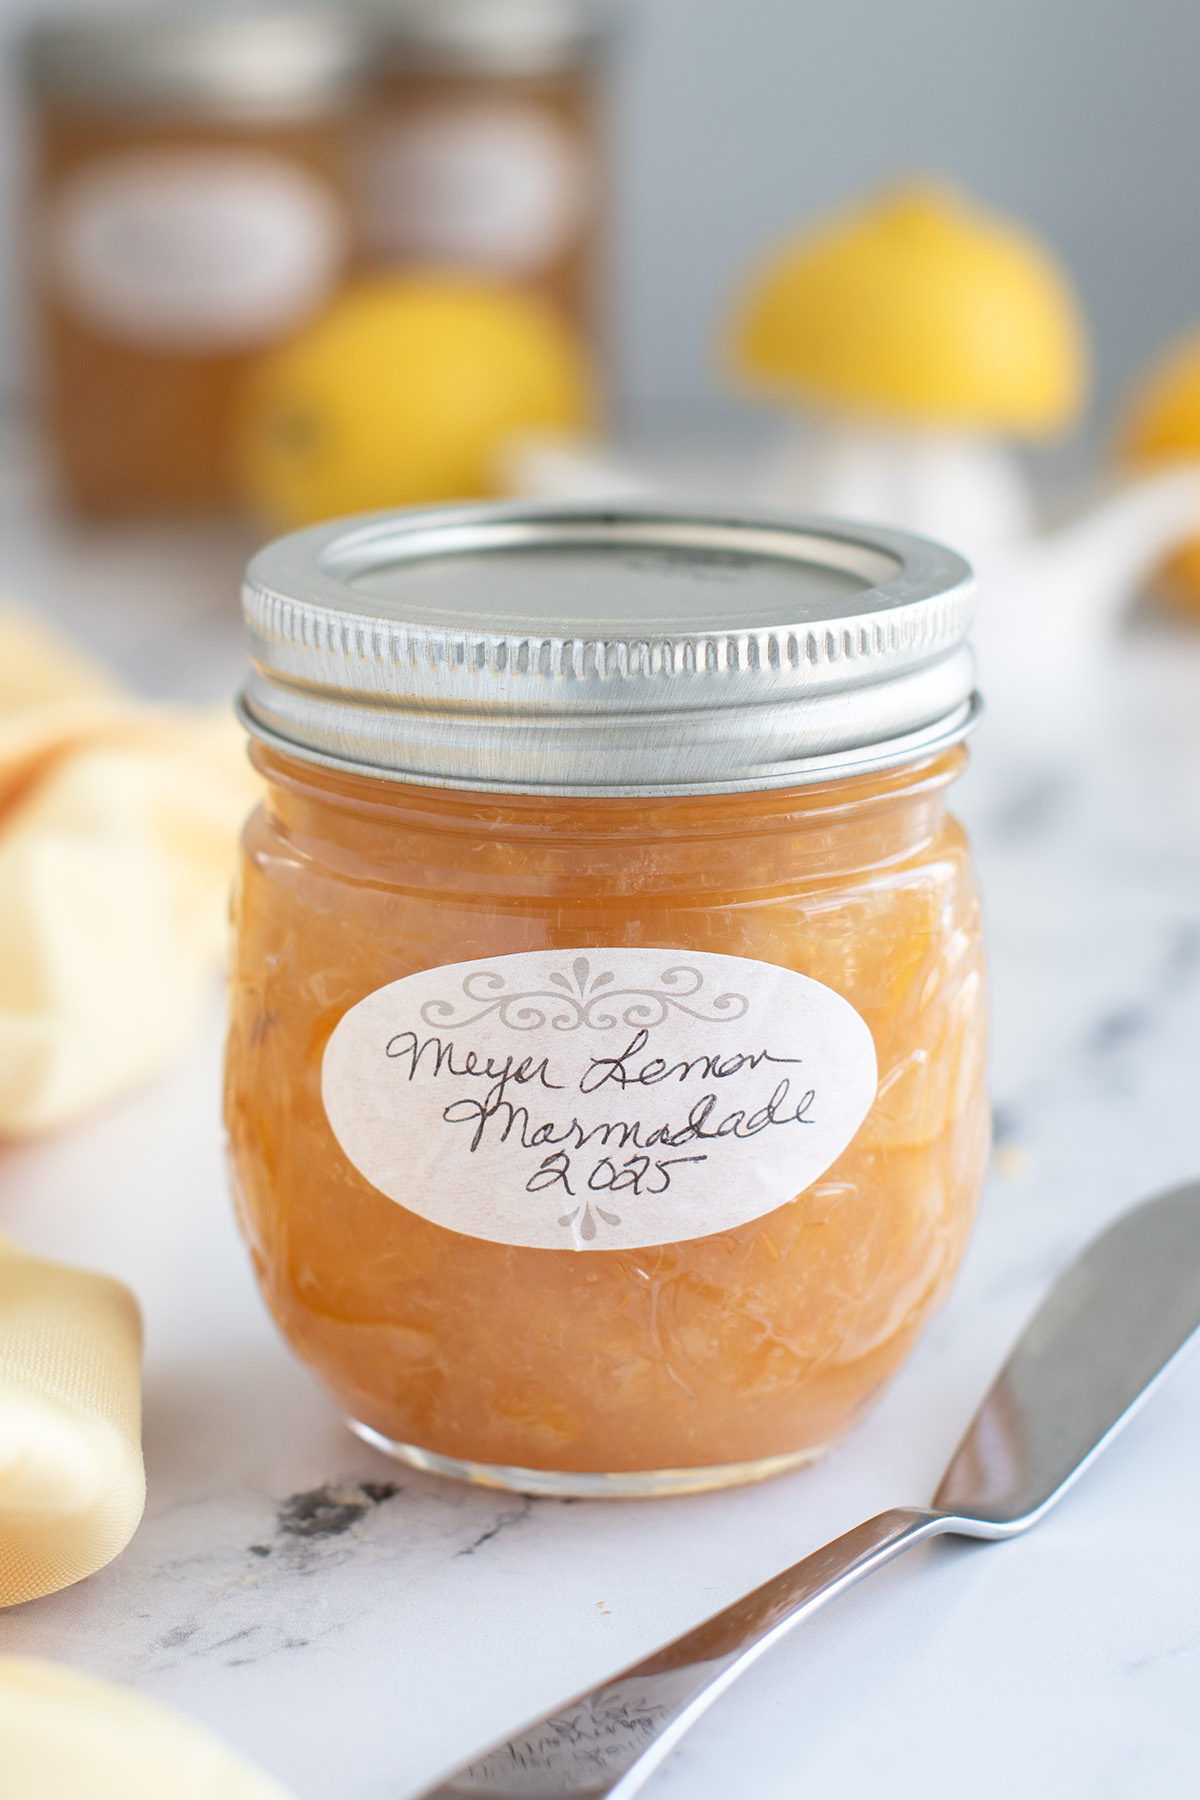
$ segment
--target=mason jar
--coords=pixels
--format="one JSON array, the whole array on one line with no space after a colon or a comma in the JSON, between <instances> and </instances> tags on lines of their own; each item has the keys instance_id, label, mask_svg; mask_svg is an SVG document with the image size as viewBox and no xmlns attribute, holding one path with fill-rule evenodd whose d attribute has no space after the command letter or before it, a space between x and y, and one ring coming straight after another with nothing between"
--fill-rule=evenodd
<instances>
[{"instance_id":1,"label":"mason jar","mask_svg":"<svg viewBox=\"0 0 1200 1800\"><path fill-rule=\"evenodd\" d=\"M562 310L587 336L597 335L608 173L602 114L602 78L611 31L610 11L595 0L382 0L371 10L377 33L379 83L362 141L359 163L369 258L378 266L458 268L531 289Z\"/></svg>"},{"instance_id":2,"label":"mason jar","mask_svg":"<svg viewBox=\"0 0 1200 1800\"><path fill-rule=\"evenodd\" d=\"M35 175L29 224L51 446L67 496L78 508L95 512L184 511L219 506L231 498L230 433L248 358L297 329L337 292L356 247L350 136L370 58L366 33L349 15L301 9L239 12L221 9L99 14L40 23L25 41L25 72L33 107Z\"/></svg>"},{"instance_id":3,"label":"mason jar","mask_svg":"<svg viewBox=\"0 0 1200 1800\"><path fill-rule=\"evenodd\" d=\"M872 1405L947 1292L967 1239L988 1149L980 915L966 840L945 806L974 717L970 570L950 551L891 530L645 508L477 506L339 521L277 540L250 563L244 601L254 668L240 702L268 797L247 825L236 902L226 1109L238 1210L265 1296L281 1328L366 1441L416 1466L495 1485L559 1495L652 1494L752 1480L819 1457Z\"/></svg>"}]
</instances>

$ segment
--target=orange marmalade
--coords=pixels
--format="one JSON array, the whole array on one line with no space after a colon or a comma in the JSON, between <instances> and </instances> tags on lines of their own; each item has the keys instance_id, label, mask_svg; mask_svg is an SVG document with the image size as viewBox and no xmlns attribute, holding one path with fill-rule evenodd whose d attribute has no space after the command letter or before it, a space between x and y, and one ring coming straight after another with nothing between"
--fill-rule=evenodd
<instances>
[{"instance_id":1,"label":"orange marmalade","mask_svg":"<svg viewBox=\"0 0 1200 1800\"><path fill-rule=\"evenodd\" d=\"M980 913L963 832L944 808L972 715L968 570L949 553L896 533L627 509L476 507L336 523L270 545L251 566L245 595L256 671L241 701L268 797L247 826L237 897L226 1107L239 1212L265 1296L282 1330L367 1440L419 1466L534 1492L647 1494L756 1478L814 1457L844 1434L881 1392L952 1281L971 1222L988 1146Z\"/></svg>"}]
</instances>

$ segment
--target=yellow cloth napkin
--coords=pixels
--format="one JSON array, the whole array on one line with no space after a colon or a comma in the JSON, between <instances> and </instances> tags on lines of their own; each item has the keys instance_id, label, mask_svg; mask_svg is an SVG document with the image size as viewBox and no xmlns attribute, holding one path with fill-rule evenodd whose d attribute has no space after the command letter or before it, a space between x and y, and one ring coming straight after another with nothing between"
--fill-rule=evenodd
<instances>
[{"instance_id":1,"label":"yellow cloth napkin","mask_svg":"<svg viewBox=\"0 0 1200 1800\"><path fill-rule=\"evenodd\" d=\"M0 1136L22 1137L69 1123L152 1076L183 1047L196 1022L224 949L228 894L239 828L261 791L244 755L244 735L228 713L150 705L123 695L113 679L52 633L18 612L0 608Z\"/></svg>"},{"instance_id":2,"label":"yellow cloth napkin","mask_svg":"<svg viewBox=\"0 0 1200 1800\"><path fill-rule=\"evenodd\" d=\"M77 1581L105 1565L127 1544L141 1517L146 1493L140 1439L140 1317L134 1297L116 1280L34 1258L0 1234L0 1607L37 1598Z\"/></svg>"},{"instance_id":3,"label":"yellow cloth napkin","mask_svg":"<svg viewBox=\"0 0 1200 1800\"><path fill-rule=\"evenodd\" d=\"M34 1659L0 1658L0 1792L5 1800L289 1800L284 1788L226 1748L214 1735L181 1714L137 1694L74 1670Z\"/></svg>"}]
</instances>

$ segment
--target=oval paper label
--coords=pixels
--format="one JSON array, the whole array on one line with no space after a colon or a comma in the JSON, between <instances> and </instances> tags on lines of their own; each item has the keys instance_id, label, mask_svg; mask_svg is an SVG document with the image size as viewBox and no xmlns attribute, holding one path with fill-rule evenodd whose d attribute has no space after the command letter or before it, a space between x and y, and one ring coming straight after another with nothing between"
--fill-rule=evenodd
<instances>
[{"instance_id":1,"label":"oval paper label","mask_svg":"<svg viewBox=\"0 0 1200 1800\"><path fill-rule=\"evenodd\" d=\"M870 1029L851 1005L830 988L786 968L738 957L669 949L591 948L585 951L534 952L441 966L396 981L370 994L343 1016L327 1044L321 1077L325 1110L339 1143L355 1167L387 1197L447 1229L496 1242L547 1249L613 1250L680 1241L730 1229L771 1211L811 1185L850 1143L872 1103L878 1082Z\"/></svg>"},{"instance_id":2,"label":"oval paper label","mask_svg":"<svg viewBox=\"0 0 1200 1800\"><path fill-rule=\"evenodd\" d=\"M516 274L533 272L555 261L588 215L588 172L576 139L558 121L539 108L503 103L469 103L420 112L408 119L380 126L368 141L363 162L368 228L378 254L416 260L480 266Z\"/></svg>"},{"instance_id":3,"label":"oval paper label","mask_svg":"<svg viewBox=\"0 0 1200 1800\"><path fill-rule=\"evenodd\" d=\"M131 151L103 158L67 175L56 190L47 222L47 254L56 286L78 314L104 333L136 345L180 352L212 353L253 347L294 328L328 300L341 277L348 249L348 225L331 186L302 166L269 152L210 148Z\"/></svg>"}]
</instances>

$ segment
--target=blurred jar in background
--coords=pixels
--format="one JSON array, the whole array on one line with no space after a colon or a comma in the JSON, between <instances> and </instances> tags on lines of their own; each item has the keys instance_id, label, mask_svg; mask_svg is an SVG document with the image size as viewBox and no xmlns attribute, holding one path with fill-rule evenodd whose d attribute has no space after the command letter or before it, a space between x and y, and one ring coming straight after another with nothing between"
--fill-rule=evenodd
<instances>
[{"instance_id":1,"label":"blurred jar in background","mask_svg":"<svg viewBox=\"0 0 1200 1800\"><path fill-rule=\"evenodd\" d=\"M385 0L372 15L378 29L380 89L360 164L369 256L376 266L467 269L512 281L549 297L590 335L596 332L598 278L607 172L601 129L599 89L607 37L607 10L593 0Z\"/></svg>"},{"instance_id":2,"label":"blurred jar in background","mask_svg":"<svg viewBox=\"0 0 1200 1800\"><path fill-rule=\"evenodd\" d=\"M27 39L25 67L36 113L37 169L31 234L53 443L69 498L89 511L186 510L221 504L229 495L229 421L247 358L298 328L338 291L356 243L349 165L349 126L361 99L368 55L362 31L348 16L299 11L200 13L163 11L62 20L36 27Z\"/></svg>"}]
</instances>

